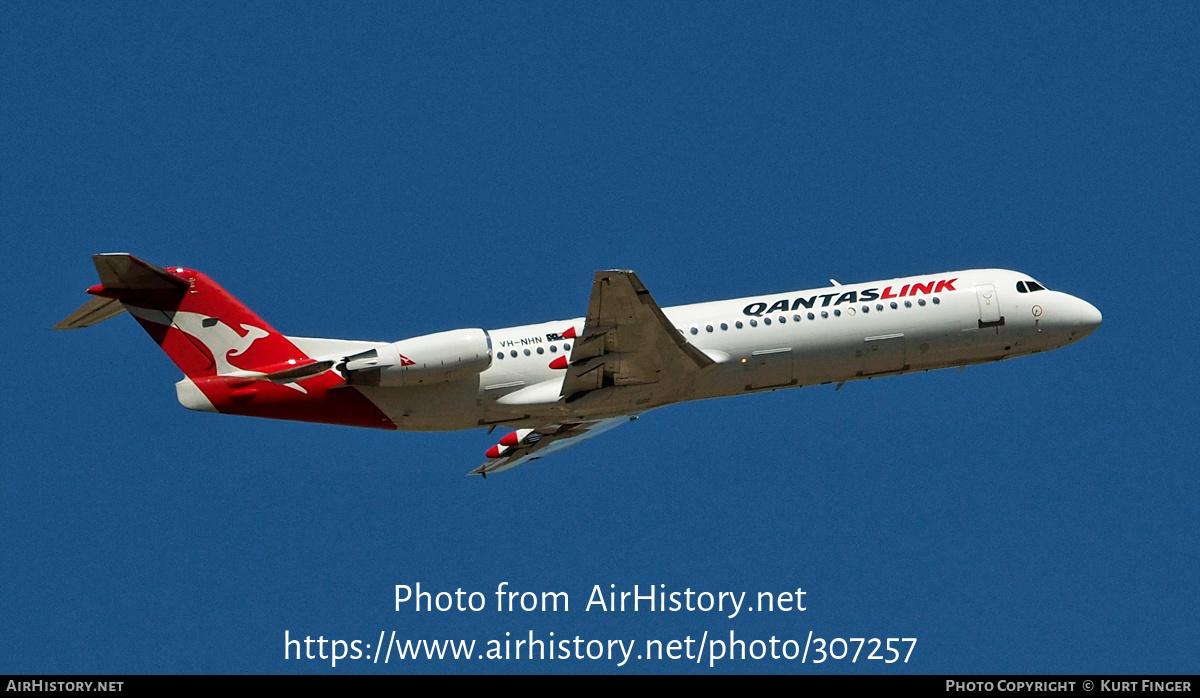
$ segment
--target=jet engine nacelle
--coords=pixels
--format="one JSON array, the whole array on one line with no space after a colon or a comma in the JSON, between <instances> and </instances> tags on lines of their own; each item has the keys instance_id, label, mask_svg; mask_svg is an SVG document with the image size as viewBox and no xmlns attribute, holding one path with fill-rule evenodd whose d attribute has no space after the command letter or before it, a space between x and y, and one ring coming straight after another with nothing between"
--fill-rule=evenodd
<instances>
[{"instance_id":1,"label":"jet engine nacelle","mask_svg":"<svg viewBox=\"0 0 1200 698\"><path fill-rule=\"evenodd\" d=\"M473 376L489 368L492 361L491 342L488 333L481 329L464 329L431 334L400 341L347 357L338 367L349 384L377 386L411 386L448 382Z\"/></svg>"}]
</instances>

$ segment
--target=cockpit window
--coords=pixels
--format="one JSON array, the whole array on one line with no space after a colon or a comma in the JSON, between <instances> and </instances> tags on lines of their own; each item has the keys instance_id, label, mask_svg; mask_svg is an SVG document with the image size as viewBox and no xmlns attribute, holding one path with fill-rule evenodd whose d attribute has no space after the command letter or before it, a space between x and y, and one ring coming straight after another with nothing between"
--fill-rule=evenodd
<instances>
[{"instance_id":1,"label":"cockpit window","mask_svg":"<svg viewBox=\"0 0 1200 698\"><path fill-rule=\"evenodd\" d=\"M1017 281L1016 288L1019 293L1027 293L1026 282L1024 281Z\"/></svg>"},{"instance_id":2,"label":"cockpit window","mask_svg":"<svg viewBox=\"0 0 1200 698\"><path fill-rule=\"evenodd\" d=\"M1046 290L1043 286L1034 281L1028 281L1027 284L1029 291L1032 292Z\"/></svg>"}]
</instances>

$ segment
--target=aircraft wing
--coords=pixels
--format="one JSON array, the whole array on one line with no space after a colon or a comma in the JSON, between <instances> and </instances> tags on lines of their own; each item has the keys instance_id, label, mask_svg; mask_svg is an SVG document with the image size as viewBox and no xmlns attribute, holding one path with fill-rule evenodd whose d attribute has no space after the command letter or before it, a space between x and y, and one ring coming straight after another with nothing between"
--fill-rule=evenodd
<instances>
[{"instance_id":1,"label":"aircraft wing","mask_svg":"<svg viewBox=\"0 0 1200 698\"><path fill-rule=\"evenodd\" d=\"M501 457L492 459L467 474L486 476L492 473L501 472L538 459L610 430L625 422L637 420L637 414L601 420L566 424L554 424L534 429L519 430L509 436L516 437L517 443L504 452Z\"/></svg>"},{"instance_id":2,"label":"aircraft wing","mask_svg":"<svg viewBox=\"0 0 1200 698\"><path fill-rule=\"evenodd\" d=\"M568 403L592 391L612 386L640 385L686 378L694 371L710 366L715 362L693 346L674 328L635 273L627 270L596 271L583 331L573 347L561 393Z\"/></svg>"}]
</instances>

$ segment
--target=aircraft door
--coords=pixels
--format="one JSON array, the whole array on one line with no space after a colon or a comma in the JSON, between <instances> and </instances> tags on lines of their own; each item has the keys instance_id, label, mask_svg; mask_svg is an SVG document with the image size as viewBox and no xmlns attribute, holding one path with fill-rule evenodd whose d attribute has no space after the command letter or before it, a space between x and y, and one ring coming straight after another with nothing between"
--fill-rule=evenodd
<instances>
[{"instance_id":1,"label":"aircraft door","mask_svg":"<svg viewBox=\"0 0 1200 698\"><path fill-rule=\"evenodd\" d=\"M794 383L793 374L793 362L792 351L790 347L762 350L753 352L746 364L747 382L746 390L751 390L770 387L790 385Z\"/></svg>"},{"instance_id":2,"label":"aircraft door","mask_svg":"<svg viewBox=\"0 0 1200 698\"><path fill-rule=\"evenodd\" d=\"M1004 320L1001 315L996 290L993 284L976 286L977 298L980 315L979 328L1000 326L1004 324Z\"/></svg>"}]
</instances>

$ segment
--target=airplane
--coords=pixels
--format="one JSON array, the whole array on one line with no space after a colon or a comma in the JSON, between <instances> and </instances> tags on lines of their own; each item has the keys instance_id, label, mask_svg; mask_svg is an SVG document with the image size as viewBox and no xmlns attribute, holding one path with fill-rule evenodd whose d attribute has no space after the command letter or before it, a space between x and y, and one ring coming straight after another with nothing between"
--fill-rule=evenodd
<instances>
[{"instance_id":1,"label":"airplane","mask_svg":"<svg viewBox=\"0 0 1200 698\"><path fill-rule=\"evenodd\" d=\"M53 328L74 329L93 325L128 311L185 375L175 386L179 403L192 410L393 430L434 431L505 427L513 428L485 453L487 461L467 474L485 477L532 461L609 430L652 409L679 402L823 384L841 386L850 381L997 361L1063 347L1093 333L1102 323L1101 311L1082 299L1047 288L1027 274L1001 269L975 269L852 284L835 281L823 288L661 308L633 270L596 271L585 317L498 329L458 329L389 342L283 336L203 273L182 267L157 267L124 252L93 255L101 283L86 290L93 298Z\"/></svg>"}]
</instances>

